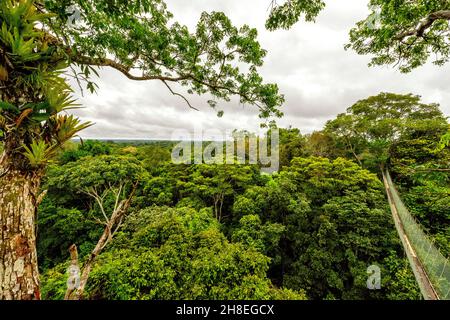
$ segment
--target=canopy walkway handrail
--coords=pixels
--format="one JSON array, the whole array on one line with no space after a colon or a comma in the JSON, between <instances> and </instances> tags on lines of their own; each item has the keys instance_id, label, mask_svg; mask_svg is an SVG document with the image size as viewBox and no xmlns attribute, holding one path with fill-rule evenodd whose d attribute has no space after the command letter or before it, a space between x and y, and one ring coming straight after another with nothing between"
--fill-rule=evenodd
<instances>
[{"instance_id":1,"label":"canopy walkway handrail","mask_svg":"<svg viewBox=\"0 0 450 320\"><path fill-rule=\"evenodd\" d=\"M388 171L383 172L383 179L389 203L397 231L422 294L425 300L445 300L450 299L450 264L447 258L443 256L426 234L420 225L414 218L403 203L394 184Z\"/></svg>"}]
</instances>

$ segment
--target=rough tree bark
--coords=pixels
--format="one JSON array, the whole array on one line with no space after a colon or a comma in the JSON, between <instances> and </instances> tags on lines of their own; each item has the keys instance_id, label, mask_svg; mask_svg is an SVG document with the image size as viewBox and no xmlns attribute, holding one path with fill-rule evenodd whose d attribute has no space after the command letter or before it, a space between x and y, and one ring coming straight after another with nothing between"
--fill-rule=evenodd
<instances>
[{"instance_id":1,"label":"rough tree bark","mask_svg":"<svg viewBox=\"0 0 450 320\"><path fill-rule=\"evenodd\" d=\"M25 172L11 167L5 152L0 159L0 300L40 300L39 279L39 274L37 261L35 224L36 210L38 202L38 193L41 180L41 174L37 172Z\"/></svg>"}]
</instances>

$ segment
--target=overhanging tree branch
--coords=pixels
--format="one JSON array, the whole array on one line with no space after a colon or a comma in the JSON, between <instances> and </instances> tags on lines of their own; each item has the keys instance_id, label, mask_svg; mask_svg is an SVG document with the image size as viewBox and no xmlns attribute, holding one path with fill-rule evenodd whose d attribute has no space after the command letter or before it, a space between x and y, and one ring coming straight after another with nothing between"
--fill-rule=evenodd
<instances>
[{"instance_id":1,"label":"overhanging tree branch","mask_svg":"<svg viewBox=\"0 0 450 320\"><path fill-rule=\"evenodd\" d=\"M435 12L434 12L430 14L423 20L422 20L416 28L409 30L406 31L396 36L396 40L402 40L410 36L423 37L426 30L427 30L432 26L435 21L440 20L450 20L450 10L443 10Z\"/></svg>"},{"instance_id":2,"label":"overhanging tree branch","mask_svg":"<svg viewBox=\"0 0 450 320\"><path fill-rule=\"evenodd\" d=\"M168 82L179 82L185 80L189 80L205 86L209 88L213 91L217 91L224 90L231 94L240 96L245 100L254 105L260 110L264 109L259 103L249 96L231 88L214 83L210 83L206 81L197 78L192 75L181 75L172 77L157 75L151 75L135 76L130 73L131 68L126 66L111 59L105 58L97 58L97 59L85 56L72 55L71 58L73 62L79 64L102 67L110 67L120 72L130 79L137 81L161 80L173 95L181 97L188 105L193 110L199 111L197 108L193 107L189 100L181 94L175 91L169 86Z\"/></svg>"},{"instance_id":3,"label":"overhanging tree branch","mask_svg":"<svg viewBox=\"0 0 450 320\"><path fill-rule=\"evenodd\" d=\"M135 81L140 81L159 80L163 81L176 82L188 79L188 76L181 76L173 77L158 75L148 75L136 76L130 73L131 68L117 62L111 59L105 58L94 58L83 56L74 55L70 57L73 61L79 64L94 66L103 67L110 67L117 70L123 74L128 78Z\"/></svg>"},{"instance_id":4,"label":"overhanging tree branch","mask_svg":"<svg viewBox=\"0 0 450 320\"><path fill-rule=\"evenodd\" d=\"M89 57L73 49L68 43L61 40L53 34L40 29L35 30L45 33L45 38L51 43L56 46L65 48L64 50L70 62L80 65L86 65L98 67L110 67L120 72L130 80L139 81L146 81L157 80L162 81L172 94L178 96L184 100L191 109L197 110L183 94L174 91L168 83L173 82L191 81L193 83L206 87L213 93L240 96L242 102L256 106L261 112L265 112L269 109L261 105L265 103L259 100L259 94L255 92L244 92L238 87L224 82L220 82L220 79L223 75L224 67L226 59L236 53L240 52L239 47L223 55L218 74L211 78L199 78L195 73L188 70L178 70L170 68L168 71L174 75L150 74L146 74L144 70L142 75L134 75L131 70L139 68L134 65L139 59L139 57L143 56L156 66L165 66L165 64L156 60L145 53L134 53L131 64L114 60L113 58Z\"/></svg>"}]
</instances>

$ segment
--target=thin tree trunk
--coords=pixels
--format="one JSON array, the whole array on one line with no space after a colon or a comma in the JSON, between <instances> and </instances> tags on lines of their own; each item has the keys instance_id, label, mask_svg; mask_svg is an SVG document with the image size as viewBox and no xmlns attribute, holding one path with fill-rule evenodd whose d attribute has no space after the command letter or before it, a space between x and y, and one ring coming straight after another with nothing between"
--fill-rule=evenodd
<instances>
[{"instance_id":1,"label":"thin tree trunk","mask_svg":"<svg viewBox=\"0 0 450 320\"><path fill-rule=\"evenodd\" d=\"M224 194L221 194L220 202L219 213L219 222L221 222L222 218L222 211L224 200Z\"/></svg>"},{"instance_id":2,"label":"thin tree trunk","mask_svg":"<svg viewBox=\"0 0 450 320\"><path fill-rule=\"evenodd\" d=\"M80 277L80 270L79 266L77 246L74 244L69 248L71 259L71 264L69 268L69 276L67 284L67 289L64 300L75 300L76 298L74 294L74 293L77 289L79 285Z\"/></svg>"},{"instance_id":3,"label":"thin tree trunk","mask_svg":"<svg viewBox=\"0 0 450 320\"><path fill-rule=\"evenodd\" d=\"M41 175L35 172L24 172L13 169L6 164L6 157L3 153L0 163L0 300L40 300L39 279L39 274L37 261L35 224L37 201L37 195L41 179Z\"/></svg>"},{"instance_id":4,"label":"thin tree trunk","mask_svg":"<svg viewBox=\"0 0 450 320\"><path fill-rule=\"evenodd\" d=\"M110 238L110 234L108 226L106 227L96 246L91 253L89 257L85 263L83 267L81 276L80 281L80 285L76 293L76 299L82 299L84 294L85 289L93 264L97 257L108 243Z\"/></svg>"},{"instance_id":5,"label":"thin tree trunk","mask_svg":"<svg viewBox=\"0 0 450 320\"><path fill-rule=\"evenodd\" d=\"M119 191L116 195L116 205L110 219L106 218L107 221L102 235L83 266L78 288L75 291L68 287L66 293L65 300L78 300L83 299L84 293L92 267L96 259L106 246L112 241L115 234L121 226L123 217L126 215L130 207L132 199L137 189L138 184L135 183L130 194L127 199L119 203L120 196L123 189L123 184L119 189ZM72 265L78 265L78 254L75 254L76 250L76 245L73 245L70 250L72 259ZM103 212L104 210L102 200L104 198L95 193L90 193L97 201Z\"/></svg>"},{"instance_id":6,"label":"thin tree trunk","mask_svg":"<svg viewBox=\"0 0 450 320\"><path fill-rule=\"evenodd\" d=\"M348 147L350 150L350 151L356 160L358 164L362 167L363 167L361 160L360 160L355 151L355 149L348 138L346 138L346 140Z\"/></svg>"},{"instance_id":7,"label":"thin tree trunk","mask_svg":"<svg viewBox=\"0 0 450 320\"><path fill-rule=\"evenodd\" d=\"M218 201L219 201L216 195L213 196L214 202L214 213L217 220L220 221L219 217L218 206Z\"/></svg>"}]
</instances>

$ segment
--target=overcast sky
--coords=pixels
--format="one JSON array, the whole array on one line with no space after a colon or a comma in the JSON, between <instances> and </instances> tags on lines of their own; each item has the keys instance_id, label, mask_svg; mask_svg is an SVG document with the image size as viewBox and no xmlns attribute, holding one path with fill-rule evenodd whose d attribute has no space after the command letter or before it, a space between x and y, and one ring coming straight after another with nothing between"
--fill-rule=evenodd
<instances>
[{"instance_id":1,"label":"overcast sky","mask_svg":"<svg viewBox=\"0 0 450 320\"><path fill-rule=\"evenodd\" d=\"M170 10L178 21L193 28L202 11L224 11L236 26L246 24L259 29L259 41L268 52L264 65L260 71L266 82L276 82L287 99L283 109L285 116L276 122L283 127L292 126L298 128L304 133L320 130L326 121L343 112L356 101L381 92L411 93L420 94L425 102L438 102L446 115L450 115L450 66L436 67L431 64L405 75L390 67L367 67L369 57L359 56L353 52L344 50L350 28L358 21L367 17L367 0L326 0L327 6L315 23L300 22L292 30L271 32L265 30L264 25L270 0L166 0ZM200 97L192 99L193 104L200 108L200 112L189 109L182 100L171 95L163 85L157 82L135 83L116 71L104 69L100 72L101 78L97 82L100 87L97 94L81 96L78 92L79 101L85 108L76 112L83 120L94 121L96 125L82 132L82 138L170 139L176 129L184 129L192 133L195 128L226 130L239 129L258 130L260 122L256 108L240 105L236 102L218 106L226 112L222 119L205 103L206 99Z\"/></svg>"}]
</instances>

